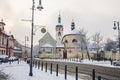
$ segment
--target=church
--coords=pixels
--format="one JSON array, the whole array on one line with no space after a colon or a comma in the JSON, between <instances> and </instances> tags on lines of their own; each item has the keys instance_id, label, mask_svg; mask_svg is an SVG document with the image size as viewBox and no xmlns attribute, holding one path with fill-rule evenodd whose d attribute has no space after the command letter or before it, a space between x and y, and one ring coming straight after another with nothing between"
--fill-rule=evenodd
<instances>
[{"instance_id":1,"label":"church","mask_svg":"<svg viewBox=\"0 0 120 80\"><path fill-rule=\"evenodd\" d=\"M80 31L75 28L75 23L73 20L71 23L71 31L69 33L65 34L63 34L64 32L64 27L61 22L61 15L59 14L58 18L58 22L55 28L56 34L56 39L53 38L49 32L45 32L47 33L39 40L39 53L42 54L46 54L44 53L48 54L52 54L56 55L53 57L65 58L70 57L68 56L72 54L76 54L80 53L81 49L80 51L81 47L75 44L81 43L80 42L77 38L79 35L80 37Z\"/></svg>"}]
</instances>

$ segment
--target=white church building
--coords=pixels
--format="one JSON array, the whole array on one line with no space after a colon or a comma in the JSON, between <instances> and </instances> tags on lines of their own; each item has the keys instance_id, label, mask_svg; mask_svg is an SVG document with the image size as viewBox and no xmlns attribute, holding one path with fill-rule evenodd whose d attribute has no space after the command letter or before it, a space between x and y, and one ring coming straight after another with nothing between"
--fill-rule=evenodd
<instances>
[{"instance_id":1,"label":"white church building","mask_svg":"<svg viewBox=\"0 0 120 80\"><path fill-rule=\"evenodd\" d=\"M76 47L75 43L80 43L76 36L80 35L79 31L75 28L75 24L74 21L72 21L71 26L71 31L69 33L65 34L63 34L64 32L64 28L62 24L61 23L61 17L59 13L58 19L58 23L55 28L56 34L56 39L53 38L49 32L45 32L47 33L39 40L39 47L40 53L53 53L57 54L61 57L63 57L63 51L66 50L67 52L67 54L80 53L80 48L81 50L80 46L78 46Z\"/></svg>"}]
</instances>

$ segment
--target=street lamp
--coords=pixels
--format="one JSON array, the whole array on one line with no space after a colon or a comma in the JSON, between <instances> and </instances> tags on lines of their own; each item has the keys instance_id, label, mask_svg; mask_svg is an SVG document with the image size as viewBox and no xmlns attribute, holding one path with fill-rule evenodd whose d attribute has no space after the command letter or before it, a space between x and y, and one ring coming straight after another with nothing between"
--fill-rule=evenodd
<instances>
[{"instance_id":1,"label":"street lamp","mask_svg":"<svg viewBox=\"0 0 120 80\"><path fill-rule=\"evenodd\" d=\"M118 36L119 46L118 44L119 48L119 61L120 59L120 32L119 21L114 21L114 25L113 29L115 30L118 29Z\"/></svg>"},{"instance_id":2,"label":"street lamp","mask_svg":"<svg viewBox=\"0 0 120 80\"><path fill-rule=\"evenodd\" d=\"M30 63L30 69L29 76L33 76L32 69L32 59L33 47L33 33L34 21L34 14L35 6L35 2L36 1L32 0L32 20L31 27L32 25L31 32L31 50ZM41 0L39 0L39 4L37 8L38 9L41 11L43 8L41 4Z\"/></svg>"}]
</instances>

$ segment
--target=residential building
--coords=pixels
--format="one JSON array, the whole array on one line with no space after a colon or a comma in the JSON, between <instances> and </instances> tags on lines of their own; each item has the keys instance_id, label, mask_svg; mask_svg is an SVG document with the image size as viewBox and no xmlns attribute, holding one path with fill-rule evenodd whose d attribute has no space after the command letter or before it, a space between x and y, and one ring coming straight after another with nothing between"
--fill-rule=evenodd
<instances>
[{"instance_id":1,"label":"residential building","mask_svg":"<svg viewBox=\"0 0 120 80\"><path fill-rule=\"evenodd\" d=\"M1 20L0 25L0 55L8 55L8 57L12 56L13 54L14 40L14 36L9 33L5 32L5 30L4 29L6 24L2 21L4 20Z\"/></svg>"}]
</instances>

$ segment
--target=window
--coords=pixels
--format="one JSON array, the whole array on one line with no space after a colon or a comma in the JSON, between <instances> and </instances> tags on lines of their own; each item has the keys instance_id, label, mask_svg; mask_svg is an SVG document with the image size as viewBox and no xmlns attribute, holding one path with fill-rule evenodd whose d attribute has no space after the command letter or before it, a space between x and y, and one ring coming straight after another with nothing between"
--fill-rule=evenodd
<instances>
[{"instance_id":1,"label":"window","mask_svg":"<svg viewBox=\"0 0 120 80\"><path fill-rule=\"evenodd\" d=\"M2 38L2 45L4 45L4 38Z\"/></svg>"},{"instance_id":2,"label":"window","mask_svg":"<svg viewBox=\"0 0 120 80\"><path fill-rule=\"evenodd\" d=\"M58 50L61 51L61 49Z\"/></svg>"},{"instance_id":3,"label":"window","mask_svg":"<svg viewBox=\"0 0 120 80\"><path fill-rule=\"evenodd\" d=\"M68 43L68 40L65 40L65 43Z\"/></svg>"},{"instance_id":4,"label":"window","mask_svg":"<svg viewBox=\"0 0 120 80\"><path fill-rule=\"evenodd\" d=\"M58 32L58 36L61 36L61 32Z\"/></svg>"},{"instance_id":5,"label":"window","mask_svg":"<svg viewBox=\"0 0 120 80\"><path fill-rule=\"evenodd\" d=\"M77 42L77 40L75 39L73 39L72 42Z\"/></svg>"}]
</instances>

